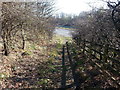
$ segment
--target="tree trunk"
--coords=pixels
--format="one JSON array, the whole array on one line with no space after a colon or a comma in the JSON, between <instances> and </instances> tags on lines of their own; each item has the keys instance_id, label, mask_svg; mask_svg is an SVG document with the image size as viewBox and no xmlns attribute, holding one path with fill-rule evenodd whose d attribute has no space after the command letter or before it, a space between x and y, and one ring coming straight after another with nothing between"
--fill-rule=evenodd
<instances>
[{"instance_id":1,"label":"tree trunk","mask_svg":"<svg viewBox=\"0 0 120 90\"><path fill-rule=\"evenodd\" d=\"M21 30L22 40L22 48L24 51L25 47L25 37L24 30Z\"/></svg>"},{"instance_id":2,"label":"tree trunk","mask_svg":"<svg viewBox=\"0 0 120 90\"><path fill-rule=\"evenodd\" d=\"M7 56L9 55L9 49L6 41L4 39L3 41L4 51L4 55Z\"/></svg>"}]
</instances>

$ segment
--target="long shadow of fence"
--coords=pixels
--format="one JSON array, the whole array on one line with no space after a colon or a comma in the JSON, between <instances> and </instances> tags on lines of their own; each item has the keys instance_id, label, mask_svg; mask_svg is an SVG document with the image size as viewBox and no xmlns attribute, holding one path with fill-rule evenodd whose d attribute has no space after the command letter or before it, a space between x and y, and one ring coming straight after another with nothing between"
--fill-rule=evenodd
<instances>
[{"instance_id":1,"label":"long shadow of fence","mask_svg":"<svg viewBox=\"0 0 120 90\"><path fill-rule=\"evenodd\" d=\"M62 58L62 75L61 80L62 78L61 84L61 88L62 88L66 89L71 88L75 86L76 89L80 88L79 82L77 78L78 77L75 71L75 64L74 64L72 59L71 56L69 49L69 45L67 41L66 44L67 45L63 45ZM69 85L66 85L66 73L67 69L65 63L67 59L66 60L65 56L67 52L67 57L69 61L69 65L72 72L72 75L74 82Z\"/></svg>"},{"instance_id":2,"label":"long shadow of fence","mask_svg":"<svg viewBox=\"0 0 120 90\"><path fill-rule=\"evenodd\" d=\"M119 69L120 65L120 61L117 59L120 59L120 50L118 49L111 48L106 45L107 46L103 46L98 44L94 44L91 42L90 42L83 40L83 41L81 40L78 45L75 46L75 48L82 51L84 55L91 57L91 61L89 62L93 63L92 65L97 67L101 72L99 73L101 73L114 82L117 86L118 87L120 87L120 80L116 78L119 77L120 77L120 71ZM77 90L81 88L81 83L80 83L78 78L80 77L76 74L76 67L75 69L76 65L75 67L76 64L72 58L70 51L71 45L70 47L67 41L65 45L63 45L62 58L62 67L61 88L67 89L69 88L73 88L73 87ZM65 62L68 58L70 68L72 72L72 75L74 82L69 85L66 85L66 72L67 70ZM66 60L66 58L65 57L67 53L67 58ZM94 59L96 60L93 60Z\"/></svg>"}]
</instances>

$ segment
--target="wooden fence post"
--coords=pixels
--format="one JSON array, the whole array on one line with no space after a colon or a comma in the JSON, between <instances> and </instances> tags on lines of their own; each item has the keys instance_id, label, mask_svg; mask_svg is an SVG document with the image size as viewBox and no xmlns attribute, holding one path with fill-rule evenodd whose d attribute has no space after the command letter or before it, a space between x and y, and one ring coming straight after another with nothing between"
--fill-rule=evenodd
<instances>
[{"instance_id":1,"label":"wooden fence post","mask_svg":"<svg viewBox=\"0 0 120 90\"><path fill-rule=\"evenodd\" d=\"M75 67L72 60L69 50L69 46L67 41L66 43L67 51L68 57L70 64L72 72L73 77L76 87L76 90L77 90L77 88L80 88L80 83L79 85L78 77L75 71Z\"/></svg>"},{"instance_id":2,"label":"wooden fence post","mask_svg":"<svg viewBox=\"0 0 120 90\"><path fill-rule=\"evenodd\" d=\"M90 45L89 49L90 51L90 55L92 55L92 53L93 43L89 43Z\"/></svg>"},{"instance_id":3,"label":"wooden fence post","mask_svg":"<svg viewBox=\"0 0 120 90\"><path fill-rule=\"evenodd\" d=\"M105 44L104 51L104 58L105 62L107 62L108 56L108 46L109 48L108 43L106 46Z\"/></svg>"},{"instance_id":4,"label":"wooden fence post","mask_svg":"<svg viewBox=\"0 0 120 90\"><path fill-rule=\"evenodd\" d=\"M85 44L86 46L85 40L83 40L83 54L85 54Z\"/></svg>"},{"instance_id":5,"label":"wooden fence post","mask_svg":"<svg viewBox=\"0 0 120 90\"><path fill-rule=\"evenodd\" d=\"M62 79L61 83L61 87L64 88L65 88L66 84L66 73L65 60L65 46L63 45L62 58L62 75L61 79Z\"/></svg>"},{"instance_id":6,"label":"wooden fence post","mask_svg":"<svg viewBox=\"0 0 120 90\"><path fill-rule=\"evenodd\" d=\"M102 60L102 54L100 54L100 60Z\"/></svg>"}]
</instances>

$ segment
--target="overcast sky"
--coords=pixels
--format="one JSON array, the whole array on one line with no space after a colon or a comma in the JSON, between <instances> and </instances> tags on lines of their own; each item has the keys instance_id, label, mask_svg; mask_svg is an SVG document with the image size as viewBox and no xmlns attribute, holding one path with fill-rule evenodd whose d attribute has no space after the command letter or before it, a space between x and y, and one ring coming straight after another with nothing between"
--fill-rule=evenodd
<instances>
[{"instance_id":1,"label":"overcast sky","mask_svg":"<svg viewBox=\"0 0 120 90\"><path fill-rule=\"evenodd\" d=\"M89 5L92 5L92 7L99 7L106 6L106 3L101 2L101 0L56 0L56 6L58 10L57 13L64 12L62 13L73 14L78 14L83 11L88 11L92 9Z\"/></svg>"},{"instance_id":2,"label":"overcast sky","mask_svg":"<svg viewBox=\"0 0 120 90\"><path fill-rule=\"evenodd\" d=\"M57 13L61 13L62 12L68 14L74 14L78 15L79 14L83 11L88 11L92 9L90 6L95 7L99 7L97 8L101 7L105 7L108 5L106 3L101 0L52 0L55 1L56 5L55 6L57 10L56 14ZM1 2L5 1L3 2L8 1L6 2L11 1L18 1L16 2L21 1L30 1L28 2L33 1L45 1L43 0L0 0L0 2ZM118 1L116 0L103 0L106 1Z\"/></svg>"}]
</instances>

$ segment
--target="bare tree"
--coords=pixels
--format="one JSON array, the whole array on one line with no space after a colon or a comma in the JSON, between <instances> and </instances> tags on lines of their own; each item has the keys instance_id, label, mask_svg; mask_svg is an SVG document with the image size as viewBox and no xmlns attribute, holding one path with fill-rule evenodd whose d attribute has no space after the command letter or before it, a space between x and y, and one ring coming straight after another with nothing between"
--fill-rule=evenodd
<instances>
[{"instance_id":1,"label":"bare tree","mask_svg":"<svg viewBox=\"0 0 120 90\"><path fill-rule=\"evenodd\" d=\"M28 38L35 37L39 37L40 35L44 35L48 36L51 34L48 34L54 31L52 31L53 27L52 20L53 7L53 3L49 2L50 1L46 1L42 0L44 1L34 2L3 2L2 5L2 18L1 23L2 21L1 35L3 40L4 46L5 55L7 56L9 54L10 50L10 47L11 49L13 44L14 46L17 42L19 43L21 39L22 41L22 49L25 49L25 43ZM32 40L35 41L35 40L36 39Z\"/></svg>"},{"instance_id":2,"label":"bare tree","mask_svg":"<svg viewBox=\"0 0 120 90\"><path fill-rule=\"evenodd\" d=\"M120 31L120 1L116 2L114 2L108 1L107 3L109 8L112 9L112 19L114 24L116 28L116 29Z\"/></svg>"},{"instance_id":3,"label":"bare tree","mask_svg":"<svg viewBox=\"0 0 120 90\"><path fill-rule=\"evenodd\" d=\"M12 43L12 37L14 37L14 35L15 35L17 31L16 28L20 28L19 27L22 23L21 19L20 21L19 11L17 9L17 12L15 8L16 6L17 5L11 2L3 2L2 5L2 17L1 15L2 19L2 23L1 34L3 40L4 46L5 55L7 56L9 53L9 49Z\"/></svg>"},{"instance_id":4,"label":"bare tree","mask_svg":"<svg viewBox=\"0 0 120 90\"><path fill-rule=\"evenodd\" d=\"M117 32L114 27L114 23L113 25L111 16L110 11L109 9L108 9L98 9L100 10L88 12L81 15L77 17L76 21L75 19L75 25L74 23L75 27L79 30L77 30L75 35L74 36L74 40L75 38L79 40L80 39L87 40L91 42L98 43L104 45L108 45L112 47L118 48L119 46L118 42L118 38L116 38L117 34Z\"/></svg>"}]
</instances>

